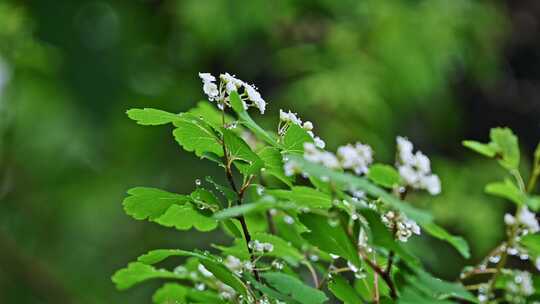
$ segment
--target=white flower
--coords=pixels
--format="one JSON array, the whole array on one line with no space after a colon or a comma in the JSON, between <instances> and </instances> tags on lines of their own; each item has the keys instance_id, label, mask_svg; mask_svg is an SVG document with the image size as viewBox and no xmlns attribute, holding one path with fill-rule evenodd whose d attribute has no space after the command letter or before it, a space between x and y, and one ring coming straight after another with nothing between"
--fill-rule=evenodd
<instances>
[{"instance_id":1,"label":"white flower","mask_svg":"<svg viewBox=\"0 0 540 304\"><path fill-rule=\"evenodd\" d=\"M357 143L355 145L349 144L348 145L339 147L337 151L337 154L341 162L342 167L346 169L352 169L357 174L364 174L368 172L368 167L373 161L373 153L371 147L368 145Z\"/></svg>"},{"instance_id":2,"label":"white flower","mask_svg":"<svg viewBox=\"0 0 540 304\"><path fill-rule=\"evenodd\" d=\"M280 121L287 122L289 121L289 114L281 109L279 111Z\"/></svg>"},{"instance_id":3,"label":"white flower","mask_svg":"<svg viewBox=\"0 0 540 304\"><path fill-rule=\"evenodd\" d=\"M292 176L299 172L300 170L300 168L296 162L291 161L288 161L284 162L284 172L286 176Z\"/></svg>"},{"instance_id":4,"label":"white flower","mask_svg":"<svg viewBox=\"0 0 540 304\"><path fill-rule=\"evenodd\" d=\"M406 184L414 189L425 189L432 195L438 195L441 191L441 183L439 177L436 175L431 173L431 163L428 157L420 151L413 154L413 144L405 137L398 136L396 139L398 153L396 163L399 174Z\"/></svg>"},{"instance_id":5,"label":"white flower","mask_svg":"<svg viewBox=\"0 0 540 304\"><path fill-rule=\"evenodd\" d=\"M212 74L208 73L199 73L199 76L203 82L203 90L206 95L207 95L210 101L214 101L219 95L219 91L217 86L214 82L216 79Z\"/></svg>"},{"instance_id":6,"label":"white flower","mask_svg":"<svg viewBox=\"0 0 540 304\"><path fill-rule=\"evenodd\" d=\"M398 151L400 160L404 163L409 165L412 161L413 157L413 144L405 137L398 136L397 138L396 138Z\"/></svg>"},{"instance_id":7,"label":"white flower","mask_svg":"<svg viewBox=\"0 0 540 304\"><path fill-rule=\"evenodd\" d=\"M206 269L204 265L200 264L199 263L198 268L199 272L205 277L212 277L213 275L213 273Z\"/></svg>"},{"instance_id":8,"label":"white flower","mask_svg":"<svg viewBox=\"0 0 540 304\"><path fill-rule=\"evenodd\" d=\"M209 73L199 73L199 77L201 78L203 82L213 82L217 79L211 74Z\"/></svg>"},{"instance_id":9,"label":"white flower","mask_svg":"<svg viewBox=\"0 0 540 304\"><path fill-rule=\"evenodd\" d=\"M313 138L314 142L314 143L318 148L323 149L324 149L326 144L325 143L320 137L315 137Z\"/></svg>"},{"instance_id":10,"label":"white flower","mask_svg":"<svg viewBox=\"0 0 540 304\"><path fill-rule=\"evenodd\" d=\"M508 213L507 212L504 216L504 221L506 225L510 225L509 226L514 224L515 222L515 217L512 215Z\"/></svg>"},{"instance_id":11,"label":"white flower","mask_svg":"<svg viewBox=\"0 0 540 304\"><path fill-rule=\"evenodd\" d=\"M401 213L397 213L393 211L389 211L382 215L381 216L381 220L390 230L395 231L395 236L402 242L407 242L410 237L414 234L419 235L421 234L421 230L419 226L414 220L408 219L405 215Z\"/></svg>"},{"instance_id":12,"label":"white flower","mask_svg":"<svg viewBox=\"0 0 540 304\"><path fill-rule=\"evenodd\" d=\"M224 263L227 268L236 273L240 273L243 267L241 260L232 255L228 255L225 260Z\"/></svg>"},{"instance_id":13,"label":"white flower","mask_svg":"<svg viewBox=\"0 0 540 304\"><path fill-rule=\"evenodd\" d=\"M426 189L431 195L436 195L440 193L441 191L441 184L440 180L438 176L431 174L433 175L422 176L420 182L422 186L422 188Z\"/></svg>"},{"instance_id":14,"label":"white flower","mask_svg":"<svg viewBox=\"0 0 540 304\"><path fill-rule=\"evenodd\" d=\"M526 271L515 271L514 280L508 283L508 288L512 291L524 296L529 296L535 293L535 289L533 283L531 274Z\"/></svg>"},{"instance_id":15,"label":"white flower","mask_svg":"<svg viewBox=\"0 0 540 304\"><path fill-rule=\"evenodd\" d=\"M412 167L408 166L398 166L398 171L403 180L409 185L417 185L420 179L420 176Z\"/></svg>"},{"instance_id":16,"label":"white flower","mask_svg":"<svg viewBox=\"0 0 540 304\"><path fill-rule=\"evenodd\" d=\"M266 103L262 98L259 92L253 87L247 84L244 84L244 87L250 101L252 101L254 105L258 108L261 114L264 114L266 106Z\"/></svg>"},{"instance_id":17,"label":"white flower","mask_svg":"<svg viewBox=\"0 0 540 304\"><path fill-rule=\"evenodd\" d=\"M535 266L540 272L540 256L538 256L535 260Z\"/></svg>"},{"instance_id":18,"label":"white flower","mask_svg":"<svg viewBox=\"0 0 540 304\"><path fill-rule=\"evenodd\" d=\"M517 217L518 221L522 224L532 233L536 233L536 232L540 231L540 226L536 218L536 217L535 213L531 212L527 207L525 207L520 210L522 211L518 213Z\"/></svg>"},{"instance_id":19,"label":"white flower","mask_svg":"<svg viewBox=\"0 0 540 304\"><path fill-rule=\"evenodd\" d=\"M234 77L236 76L230 74L226 72L225 74L220 74L220 78L225 84L229 84L230 82L235 88L239 88L245 83L241 80Z\"/></svg>"},{"instance_id":20,"label":"white flower","mask_svg":"<svg viewBox=\"0 0 540 304\"><path fill-rule=\"evenodd\" d=\"M312 122L308 121L307 121L303 123L303 128L308 131L311 131L313 129L313 125Z\"/></svg>"},{"instance_id":21,"label":"white flower","mask_svg":"<svg viewBox=\"0 0 540 304\"><path fill-rule=\"evenodd\" d=\"M319 150L315 144L311 143L304 143L304 158L308 161L316 163L321 164L326 167L333 169L339 168L340 164L336 156L332 153L327 151Z\"/></svg>"}]
</instances>

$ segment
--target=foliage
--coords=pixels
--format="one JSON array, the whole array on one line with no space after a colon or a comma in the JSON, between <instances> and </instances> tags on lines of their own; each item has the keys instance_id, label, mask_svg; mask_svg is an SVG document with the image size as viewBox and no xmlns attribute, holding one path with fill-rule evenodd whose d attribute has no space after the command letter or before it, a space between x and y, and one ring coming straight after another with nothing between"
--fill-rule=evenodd
<instances>
[{"instance_id":1,"label":"foliage","mask_svg":"<svg viewBox=\"0 0 540 304\"><path fill-rule=\"evenodd\" d=\"M404 244L413 236L425 233L447 242L466 258L470 256L468 244L464 239L451 234L437 224L429 213L416 207L405 199L408 193L423 189L436 196L441 190L440 180L431 170L430 159L420 151L414 152L412 143L404 137L397 137L396 167L373 162L372 148L362 143L350 144L339 147L336 154L324 149L326 144L313 133L313 122L303 122L295 113L280 111L279 123L275 132L262 129L246 111L253 106L263 112L267 104L253 87L229 74L221 74L217 84L215 76L200 72L204 91L218 108L198 106L197 116L187 113L175 114L153 109L133 109L128 111L129 117L142 125L173 124L176 141L187 151L193 152L202 159L210 160L223 170L228 186L218 185L210 178L195 181L196 188L191 194L183 195L152 188L137 187L130 190L124 204L127 213L137 219L147 219L163 226L184 230L193 227L204 232L217 228L217 223L232 238L231 243L215 245L216 252L172 249L158 249L143 255L113 276L113 281L120 290L148 280L157 278L177 281L163 285L153 297L155 303L187 303L200 292L220 303L325 303L333 296L345 303L372 302L424 303L450 303L454 301L484 302L501 298L524 301L536 293L525 281L500 286L499 281L513 274L505 265L509 255L519 255L523 259L537 259L538 247L535 233L540 230L534 215L528 208L538 208L532 193L539 170L535 167L527 190L519 172L519 148L516 136L507 128L494 128L491 133L491 143L485 144L465 140L464 145L486 156L495 158L516 179L517 185L508 179L487 185L485 192L508 199L518 205L516 216L505 215L509 238L478 266L465 269L458 282L443 281L428 273ZM185 257L174 270L158 269L154 265L175 256ZM472 285L463 284L473 276L491 274L486 284ZM516 273L523 280L530 279L530 274ZM489 268L488 263L496 263L496 268ZM221 125L215 118L222 115Z\"/></svg>"}]
</instances>

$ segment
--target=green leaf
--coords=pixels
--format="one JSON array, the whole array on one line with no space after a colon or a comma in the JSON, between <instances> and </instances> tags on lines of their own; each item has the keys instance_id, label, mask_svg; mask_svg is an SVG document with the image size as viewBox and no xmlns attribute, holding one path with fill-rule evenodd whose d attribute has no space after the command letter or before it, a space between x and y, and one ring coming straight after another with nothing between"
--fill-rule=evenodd
<instances>
[{"instance_id":1,"label":"green leaf","mask_svg":"<svg viewBox=\"0 0 540 304\"><path fill-rule=\"evenodd\" d=\"M131 109L126 112L129 118L136 121L139 125L161 125L178 121L180 119L180 115L171 113L161 110L149 108L144 108L142 109Z\"/></svg>"},{"instance_id":2,"label":"green leaf","mask_svg":"<svg viewBox=\"0 0 540 304\"><path fill-rule=\"evenodd\" d=\"M292 178L285 175L283 168L283 161L282 156L278 149L274 147L266 146L258 152L259 157L263 160L265 169L267 169L264 172L272 175L290 187L292 187Z\"/></svg>"},{"instance_id":3,"label":"green leaf","mask_svg":"<svg viewBox=\"0 0 540 304\"><path fill-rule=\"evenodd\" d=\"M340 300L345 304L351 304L364 303L363 299L362 299L351 285L341 275L337 274L332 276L332 280L328 283L328 289Z\"/></svg>"},{"instance_id":4,"label":"green leaf","mask_svg":"<svg viewBox=\"0 0 540 304\"><path fill-rule=\"evenodd\" d=\"M455 248L456 248L463 257L468 259L470 256L470 249L468 244L466 240L461 237L452 235L443 228L432 222L422 223L422 228L427 232L434 237L447 242L451 244Z\"/></svg>"},{"instance_id":5,"label":"green leaf","mask_svg":"<svg viewBox=\"0 0 540 304\"><path fill-rule=\"evenodd\" d=\"M463 146L464 146L478 153L491 158L495 156L497 152L496 147L495 147L491 144L486 144L475 141L470 140L466 140L462 142Z\"/></svg>"},{"instance_id":6,"label":"green leaf","mask_svg":"<svg viewBox=\"0 0 540 304\"><path fill-rule=\"evenodd\" d=\"M224 186L215 182L212 177L208 176L204 179L208 182L213 185L220 194L223 195L228 202L234 202L238 200L238 197L236 193L229 187Z\"/></svg>"},{"instance_id":7,"label":"green leaf","mask_svg":"<svg viewBox=\"0 0 540 304\"><path fill-rule=\"evenodd\" d=\"M418 290L421 291L433 299L442 299L455 298L468 301L474 303L478 303L477 298L468 291L462 284L447 282L434 277L429 273L419 269L415 269L415 275L405 275L405 279Z\"/></svg>"},{"instance_id":8,"label":"green leaf","mask_svg":"<svg viewBox=\"0 0 540 304\"><path fill-rule=\"evenodd\" d=\"M219 156L223 156L223 149L218 138L213 130L209 125L199 118L188 113L181 114L182 119L174 122L175 127L173 134L176 140L186 151L193 152L198 156L201 157L208 152L213 153Z\"/></svg>"},{"instance_id":9,"label":"green leaf","mask_svg":"<svg viewBox=\"0 0 540 304\"><path fill-rule=\"evenodd\" d=\"M388 188L392 188L400 184L401 179L399 173L391 166L383 164L373 164L369 169L367 177L372 181L377 184L384 187Z\"/></svg>"},{"instance_id":10,"label":"green leaf","mask_svg":"<svg viewBox=\"0 0 540 304\"><path fill-rule=\"evenodd\" d=\"M132 262L125 268L121 269L114 274L112 278L113 283L116 285L117 289L121 290L129 288L137 284L147 280L160 278L165 279L186 279L187 275L181 274L183 275L178 274L165 270L161 269L157 269L152 266L143 263L137 262Z\"/></svg>"},{"instance_id":11,"label":"green leaf","mask_svg":"<svg viewBox=\"0 0 540 304\"><path fill-rule=\"evenodd\" d=\"M230 272L226 267L216 260L210 255L205 255L193 252L175 249L159 249L157 250L153 250L144 255L140 256L138 259L139 263L152 264L160 262L169 257L174 256L190 256L198 258L203 265L211 272L215 275L217 279L228 285L237 291L245 295L247 292L245 286L240 279Z\"/></svg>"},{"instance_id":12,"label":"green leaf","mask_svg":"<svg viewBox=\"0 0 540 304\"><path fill-rule=\"evenodd\" d=\"M528 234L522 237L520 241L520 243L536 256L540 256L540 233L535 233L537 234Z\"/></svg>"},{"instance_id":13,"label":"green leaf","mask_svg":"<svg viewBox=\"0 0 540 304\"><path fill-rule=\"evenodd\" d=\"M126 191L130 195L123 202L124 209L127 214L138 220L142 220L147 219L152 220L162 215L172 204L183 204L189 201L189 197L154 188L144 187L137 187Z\"/></svg>"},{"instance_id":14,"label":"green leaf","mask_svg":"<svg viewBox=\"0 0 540 304\"><path fill-rule=\"evenodd\" d=\"M519 206L523 205L527 199L526 195L517 188L517 186L508 179L503 182L496 182L488 184L485 188L485 192L492 195L501 197L509 200L515 203Z\"/></svg>"},{"instance_id":15,"label":"green leaf","mask_svg":"<svg viewBox=\"0 0 540 304\"><path fill-rule=\"evenodd\" d=\"M187 295L190 289L188 287L178 284L170 283L165 284L155 292L152 299L154 304L164 304L177 303L182 304L187 302Z\"/></svg>"},{"instance_id":16,"label":"green leaf","mask_svg":"<svg viewBox=\"0 0 540 304\"><path fill-rule=\"evenodd\" d=\"M540 196L534 195L532 195L527 197L526 202L527 206L531 209L536 212L540 210Z\"/></svg>"},{"instance_id":17,"label":"green leaf","mask_svg":"<svg viewBox=\"0 0 540 304\"><path fill-rule=\"evenodd\" d=\"M152 265L160 262L170 257L175 256L189 256L204 259L208 258L208 257L198 253L194 252L177 249L157 249L149 251L149 252L138 257L137 261L145 264Z\"/></svg>"},{"instance_id":18,"label":"green leaf","mask_svg":"<svg viewBox=\"0 0 540 304\"><path fill-rule=\"evenodd\" d=\"M219 211L214 214L214 218L218 220L222 220L231 218L235 218L241 215L245 215L250 214L256 212L261 212L276 207L278 203L271 197L267 196L256 202L249 203L245 203L225 209Z\"/></svg>"},{"instance_id":19,"label":"green leaf","mask_svg":"<svg viewBox=\"0 0 540 304\"><path fill-rule=\"evenodd\" d=\"M406 287L401 293L401 295L397 303L400 304L453 304L453 302L431 298L411 287Z\"/></svg>"},{"instance_id":20,"label":"green leaf","mask_svg":"<svg viewBox=\"0 0 540 304\"><path fill-rule=\"evenodd\" d=\"M517 137L514 134L511 129L507 128L492 128L490 134L491 141L497 148L497 153L502 157L499 161L500 164L507 169L512 170L512 169L517 170L519 166L520 156L518 141Z\"/></svg>"},{"instance_id":21,"label":"green leaf","mask_svg":"<svg viewBox=\"0 0 540 304\"><path fill-rule=\"evenodd\" d=\"M222 115L224 115L226 125L232 123L234 120L230 115L226 114L219 110L212 104L207 101L199 101L196 106L188 111L188 113L200 118L209 125L215 130L220 130L223 126Z\"/></svg>"},{"instance_id":22,"label":"green leaf","mask_svg":"<svg viewBox=\"0 0 540 304\"><path fill-rule=\"evenodd\" d=\"M235 161L241 161L245 162L250 165L246 167L238 166L240 170L245 176L256 174L262 167L264 163L256 153L252 151L248 144L241 138L233 132L227 129L223 129L224 143L227 149L229 156L230 160Z\"/></svg>"},{"instance_id":23,"label":"green leaf","mask_svg":"<svg viewBox=\"0 0 540 304\"><path fill-rule=\"evenodd\" d=\"M272 298L278 300L282 301L288 304L296 304L300 303L289 296L284 294L258 282L254 277L246 273L246 276L248 280L251 284L253 286L258 290L262 292L263 294Z\"/></svg>"},{"instance_id":24,"label":"green leaf","mask_svg":"<svg viewBox=\"0 0 540 304\"><path fill-rule=\"evenodd\" d=\"M283 138L283 152L286 153L297 154L302 155L304 152L304 143L309 142L313 142L312 137L308 134L306 130L299 126L295 124L291 124L288 128Z\"/></svg>"},{"instance_id":25,"label":"green leaf","mask_svg":"<svg viewBox=\"0 0 540 304\"><path fill-rule=\"evenodd\" d=\"M273 244L273 250L265 255L276 257L284 260L293 266L297 266L300 261L304 259L303 255L300 251L284 240L277 236L265 233L255 233L252 237L253 240L257 240L261 242Z\"/></svg>"},{"instance_id":26,"label":"green leaf","mask_svg":"<svg viewBox=\"0 0 540 304\"><path fill-rule=\"evenodd\" d=\"M219 209L221 205L221 204L215 195L210 191L203 188L197 188L196 190L192 192L190 196L193 202L197 204L199 206L205 206L211 209Z\"/></svg>"},{"instance_id":27,"label":"green leaf","mask_svg":"<svg viewBox=\"0 0 540 304\"><path fill-rule=\"evenodd\" d=\"M267 272L260 275L269 283L269 285L283 293L290 296L295 300L301 303L306 304L318 304L326 302L328 300L327 296L323 292L319 290L308 286L298 279L292 276L283 273L271 272Z\"/></svg>"},{"instance_id":28,"label":"green leaf","mask_svg":"<svg viewBox=\"0 0 540 304\"><path fill-rule=\"evenodd\" d=\"M245 126L256 135L256 136L272 146L278 147L277 141L276 137L271 135L268 133L253 121L245 109L241 100L237 92L232 92L229 96L234 111L236 112L241 123Z\"/></svg>"},{"instance_id":29,"label":"green leaf","mask_svg":"<svg viewBox=\"0 0 540 304\"><path fill-rule=\"evenodd\" d=\"M310 231L302 234L303 237L313 245L319 247L320 249L329 253L338 255L350 261L357 267L361 267L361 263L354 243L348 236L346 232L342 226L338 224L333 224L327 217L315 214L308 213L299 215L300 220Z\"/></svg>"},{"instance_id":30,"label":"green leaf","mask_svg":"<svg viewBox=\"0 0 540 304\"><path fill-rule=\"evenodd\" d=\"M329 209L332 205L332 200L330 195L309 187L301 186L296 186L289 190L266 190L267 193L276 197L283 200L288 200L302 207Z\"/></svg>"},{"instance_id":31,"label":"green leaf","mask_svg":"<svg viewBox=\"0 0 540 304\"><path fill-rule=\"evenodd\" d=\"M169 207L165 213L154 221L159 224L168 227L174 227L180 230L188 230L193 227L200 231L209 231L215 229L219 223L210 216L203 214L196 210L192 204L185 204L183 205L173 205Z\"/></svg>"}]
</instances>

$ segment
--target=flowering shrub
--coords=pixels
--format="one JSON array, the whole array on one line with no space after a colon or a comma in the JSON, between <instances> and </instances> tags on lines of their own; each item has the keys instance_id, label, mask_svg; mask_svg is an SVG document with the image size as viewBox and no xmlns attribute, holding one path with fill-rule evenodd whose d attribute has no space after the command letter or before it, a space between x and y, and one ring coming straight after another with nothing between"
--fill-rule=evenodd
<instances>
[{"instance_id":1,"label":"flowering shrub","mask_svg":"<svg viewBox=\"0 0 540 304\"><path fill-rule=\"evenodd\" d=\"M405 137L397 137L395 166L375 162L374 153L369 145L359 142L340 146L335 153L325 150L325 142L314 134L314 123L300 119L295 112L281 110L275 132L264 130L246 112L254 107L263 115L267 105L256 88L227 73L220 75L218 79L209 73L200 73L204 92L216 108L204 101L186 113L175 114L155 109L130 109L127 115L141 125L174 125L173 136L184 149L212 162L223 169L227 184L219 184L211 177L195 181L195 188L191 194L178 194L155 188L141 187L130 189L123 203L126 213L138 220L148 220L164 226L184 230L210 231L220 227L233 241L226 244L213 244L214 251L187 251L179 249L159 249L150 251L114 274L112 280L120 290L151 279L165 279L169 281L154 293L153 303L326 303L333 298L345 303L473 303L496 302L527 303L536 299L535 277L516 261L529 260L534 264L529 269L540 268L540 228L534 213L540 206L540 197L532 195L540 169L540 148L536 153L532 173L526 186L518 169L520 154L517 139L509 129L493 128L489 144L465 140L464 145L486 156L494 158L508 171L511 178L487 185L486 192L504 198L517 205L517 213L504 216L508 237L477 266L465 268L457 282L449 282L434 278L402 244L423 233L447 242L465 257L469 258L469 248L464 239L450 234L435 223L431 215L406 201L410 191L425 191L434 196L441 192L440 178L432 172L430 160ZM181 256L179 265L172 270L159 267L163 260Z\"/></svg>"}]
</instances>

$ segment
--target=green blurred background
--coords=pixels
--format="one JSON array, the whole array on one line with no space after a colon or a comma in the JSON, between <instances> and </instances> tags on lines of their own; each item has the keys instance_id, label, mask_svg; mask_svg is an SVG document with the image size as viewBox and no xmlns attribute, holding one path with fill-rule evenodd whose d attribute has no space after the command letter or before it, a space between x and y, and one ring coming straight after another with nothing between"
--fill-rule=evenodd
<instances>
[{"instance_id":1,"label":"green blurred background","mask_svg":"<svg viewBox=\"0 0 540 304\"><path fill-rule=\"evenodd\" d=\"M463 265L474 263L503 237L501 217L508 204L483 195L482 186L504 174L493 163L474 156L459 145L462 138L486 139L490 126L510 126L520 135L523 154L529 156L540 136L540 6L538 1L408 0L293 0L73 1L27 1L1 0L0 11L0 303L147 303L158 281L121 293L115 290L109 278L114 271L150 248L206 248L210 242L227 242L223 235L173 231L150 223L134 221L124 214L121 205L125 190L136 185L154 186L182 193L192 190L195 178L222 172L178 148L167 128L141 127L128 120L124 112L131 107L155 107L180 113L204 97L197 72L229 72L258 85L264 98L270 102L268 114L255 117L262 125L275 129L279 108L292 109L315 123L316 131L332 149L345 142L360 140L374 146L377 160L391 162L396 134L407 136L434 159L434 170L443 180L443 195L432 198L419 195L410 199L434 212L438 222L469 240L474 258L466 262L450 247L427 237L417 238L409 245L435 274L452 280ZM523 170L531 159L524 157Z\"/></svg>"}]
</instances>

